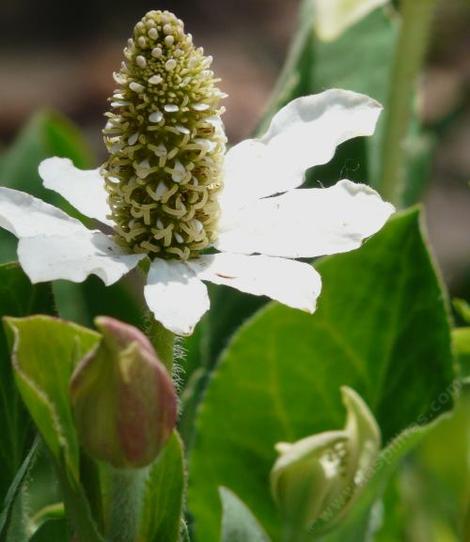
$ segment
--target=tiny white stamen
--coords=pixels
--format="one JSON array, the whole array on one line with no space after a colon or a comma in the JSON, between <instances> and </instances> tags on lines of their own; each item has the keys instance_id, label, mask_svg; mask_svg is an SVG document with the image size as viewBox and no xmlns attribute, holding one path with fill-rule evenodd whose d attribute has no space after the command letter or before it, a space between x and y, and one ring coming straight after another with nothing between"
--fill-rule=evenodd
<instances>
[{"instance_id":1,"label":"tiny white stamen","mask_svg":"<svg viewBox=\"0 0 470 542\"><path fill-rule=\"evenodd\" d=\"M184 242L184 238L177 232L175 232L174 235L175 238L178 243L182 243Z\"/></svg>"},{"instance_id":2,"label":"tiny white stamen","mask_svg":"<svg viewBox=\"0 0 470 542\"><path fill-rule=\"evenodd\" d=\"M148 35L151 39L156 40L158 37L158 32L156 28L154 27L153 27L149 29L148 34Z\"/></svg>"},{"instance_id":3,"label":"tiny white stamen","mask_svg":"<svg viewBox=\"0 0 470 542\"><path fill-rule=\"evenodd\" d=\"M149 121L153 123L157 123L161 121L163 117L163 115L160 111L156 111L152 113L151 113L148 118L149 118Z\"/></svg>"},{"instance_id":4,"label":"tiny white stamen","mask_svg":"<svg viewBox=\"0 0 470 542\"><path fill-rule=\"evenodd\" d=\"M188 66L189 69L193 69L194 68L199 64L200 60L196 57L193 57L189 59Z\"/></svg>"},{"instance_id":5,"label":"tiny white stamen","mask_svg":"<svg viewBox=\"0 0 470 542\"><path fill-rule=\"evenodd\" d=\"M164 106L164 110L167 112L171 113L172 112L176 112L180 109L179 108L176 104L165 104Z\"/></svg>"},{"instance_id":6,"label":"tiny white stamen","mask_svg":"<svg viewBox=\"0 0 470 542\"><path fill-rule=\"evenodd\" d=\"M155 193L158 198L162 197L168 190L166 184L162 181L161 180L157 187Z\"/></svg>"},{"instance_id":7,"label":"tiny white stamen","mask_svg":"<svg viewBox=\"0 0 470 542\"><path fill-rule=\"evenodd\" d=\"M210 107L208 104L204 103L196 103L191 105L192 109L196 111L204 111L209 109Z\"/></svg>"},{"instance_id":8,"label":"tiny white stamen","mask_svg":"<svg viewBox=\"0 0 470 542\"><path fill-rule=\"evenodd\" d=\"M116 83L121 84L125 84L126 80L122 75L116 72L113 73L113 78Z\"/></svg>"},{"instance_id":9,"label":"tiny white stamen","mask_svg":"<svg viewBox=\"0 0 470 542\"><path fill-rule=\"evenodd\" d=\"M186 170L180 161L176 160L174 168L172 174L172 178L174 182L179 183L184 180L184 179L186 175Z\"/></svg>"},{"instance_id":10,"label":"tiny white stamen","mask_svg":"<svg viewBox=\"0 0 470 542\"><path fill-rule=\"evenodd\" d=\"M145 57L141 55L138 55L136 58L136 62L139 67L144 68L146 67L147 63Z\"/></svg>"},{"instance_id":11,"label":"tiny white stamen","mask_svg":"<svg viewBox=\"0 0 470 542\"><path fill-rule=\"evenodd\" d=\"M162 49L159 47L157 47L152 50L151 55L155 58L160 58L162 55Z\"/></svg>"},{"instance_id":12,"label":"tiny white stamen","mask_svg":"<svg viewBox=\"0 0 470 542\"><path fill-rule=\"evenodd\" d=\"M165 63L165 68L167 71L171 71L176 68L177 64L176 60L172 58Z\"/></svg>"},{"instance_id":13,"label":"tiny white stamen","mask_svg":"<svg viewBox=\"0 0 470 542\"><path fill-rule=\"evenodd\" d=\"M110 103L111 107L115 108L119 107L123 107L129 105L129 102L127 101L114 101Z\"/></svg>"},{"instance_id":14,"label":"tiny white stamen","mask_svg":"<svg viewBox=\"0 0 470 542\"><path fill-rule=\"evenodd\" d=\"M162 221L160 220L162 219L157 219L156 224L158 229L164 229L164 225Z\"/></svg>"},{"instance_id":15,"label":"tiny white stamen","mask_svg":"<svg viewBox=\"0 0 470 542\"><path fill-rule=\"evenodd\" d=\"M150 166L148 159L145 159L138 164L136 168L136 173L139 178L143 179L149 174Z\"/></svg>"},{"instance_id":16,"label":"tiny white stamen","mask_svg":"<svg viewBox=\"0 0 470 542\"><path fill-rule=\"evenodd\" d=\"M128 143L131 147L133 145L137 142L139 135L139 133L137 132L135 133L133 133L128 139Z\"/></svg>"},{"instance_id":17,"label":"tiny white stamen","mask_svg":"<svg viewBox=\"0 0 470 542\"><path fill-rule=\"evenodd\" d=\"M169 46L173 45L175 39L173 35L169 35L165 37L165 41L164 39L166 45Z\"/></svg>"},{"instance_id":18,"label":"tiny white stamen","mask_svg":"<svg viewBox=\"0 0 470 542\"><path fill-rule=\"evenodd\" d=\"M139 46L142 48L145 48L147 46L147 42L144 36L140 36L137 41Z\"/></svg>"},{"instance_id":19,"label":"tiny white stamen","mask_svg":"<svg viewBox=\"0 0 470 542\"><path fill-rule=\"evenodd\" d=\"M155 153L158 157L165 157L168 153L167 149L166 148L163 144L159 144L156 148Z\"/></svg>"},{"instance_id":20,"label":"tiny white stamen","mask_svg":"<svg viewBox=\"0 0 470 542\"><path fill-rule=\"evenodd\" d=\"M151 84L156 85L160 84L163 80L163 78L159 75L154 75L148 79L148 82Z\"/></svg>"},{"instance_id":21,"label":"tiny white stamen","mask_svg":"<svg viewBox=\"0 0 470 542\"><path fill-rule=\"evenodd\" d=\"M194 227L197 233L201 233L203 229L203 225L199 220L195 219L194 218L191 222L191 223Z\"/></svg>"},{"instance_id":22,"label":"tiny white stamen","mask_svg":"<svg viewBox=\"0 0 470 542\"><path fill-rule=\"evenodd\" d=\"M129 84L129 88L135 92L138 93L140 93L144 91L144 86L134 81L133 81Z\"/></svg>"},{"instance_id":23,"label":"tiny white stamen","mask_svg":"<svg viewBox=\"0 0 470 542\"><path fill-rule=\"evenodd\" d=\"M180 125L177 125L176 128L181 133L189 135L191 133L189 129L184 126Z\"/></svg>"}]
</instances>

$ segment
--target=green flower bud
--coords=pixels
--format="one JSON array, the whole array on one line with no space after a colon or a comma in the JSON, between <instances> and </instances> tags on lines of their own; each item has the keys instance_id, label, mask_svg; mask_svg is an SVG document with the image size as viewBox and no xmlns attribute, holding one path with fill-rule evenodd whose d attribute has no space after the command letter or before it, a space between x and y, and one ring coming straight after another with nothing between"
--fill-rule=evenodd
<instances>
[{"instance_id":1,"label":"green flower bud","mask_svg":"<svg viewBox=\"0 0 470 542\"><path fill-rule=\"evenodd\" d=\"M380 447L380 430L372 414L364 401L355 391L347 387L341 387L342 398L347 410L346 426L343 430L325 432L308 437L291 444L280 443L275 446L280 454L271 472L271 487L273 496L285 520L288 529L307 529L313 526L322 531L328 530L342 517L357 498L372 472Z\"/></svg>"},{"instance_id":2,"label":"green flower bud","mask_svg":"<svg viewBox=\"0 0 470 542\"><path fill-rule=\"evenodd\" d=\"M171 379L163 364L159 361L149 341L138 329L109 317L99 317L94 321L103 336L99 345L80 362L73 373L70 385L71 400L78 433L81 444L93 458L107 462L117 468L137 468L146 466L154 460L166 442L176 424L177 408L177 396Z\"/></svg>"},{"instance_id":3,"label":"green flower bud","mask_svg":"<svg viewBox=\"0 0 470 542\"><path fill-rule=\"evenodd\" d=\"M115 223L117 241L136 253L145 252L151 257L187 259L196 256L215 240L219 208L217 197L222 184L222 168L226 139L221 118L223 111L219 104L224 95L216 86L218 80L211 69L212 58L205 56L203 49L194 47L191 34L185 34L183 22L167 11L150 11L137 24L124 52L125 59L119 72L114 74L118 88L110 99L111 107L103 134L110 156L101 169L109 195L110 217Z\"/></svg>"}]
</instances>

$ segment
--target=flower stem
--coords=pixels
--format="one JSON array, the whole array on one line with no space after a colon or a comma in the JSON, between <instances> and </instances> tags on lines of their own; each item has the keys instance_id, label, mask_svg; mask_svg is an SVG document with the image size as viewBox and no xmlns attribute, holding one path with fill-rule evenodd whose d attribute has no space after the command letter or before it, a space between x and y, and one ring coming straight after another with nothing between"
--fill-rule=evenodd
<instances>
[{"instance_id":1,"label":"flower stem","mask_svg":"<svg viewBox=\"0 0 470 542\"><path fill-rule=\"evenodd\" d=\"M106 540L109 542L135 542L139 524L139 517L142 498L142 492L145 481L146 473L146 469L115 469L109 466L110 486L110 507L109 526Z\"/></svg>"},{"instance_id":2,"label":"flower stem","mask_svg":"<svg viewBox=\"0 0 470 542\"><path fill-rule=\"evenodd\" d=\"M396 49L390 84L390 92L385 113L384 134L382 144L382 150L381 193L384 198L400 205L405 186L405 170L403 166L405 155L404 140L407 134L411 118L415 83L425 54L436 0L401 0L401 7L402 14L400 31Z\"/></svg>"},{"instance_id":3,"label":"flower stem","mask_svg":"<svg viewBox=\"0 0 470 542\"><path fill-rule=\"evenodd\" d=\"M172 373L173 360L174 356L174 346L175 338L174 334L165 328L151 316L151 322L147 331L147 334L160 360L165 366L170 374Z\"/></svg>"}]
</instances>

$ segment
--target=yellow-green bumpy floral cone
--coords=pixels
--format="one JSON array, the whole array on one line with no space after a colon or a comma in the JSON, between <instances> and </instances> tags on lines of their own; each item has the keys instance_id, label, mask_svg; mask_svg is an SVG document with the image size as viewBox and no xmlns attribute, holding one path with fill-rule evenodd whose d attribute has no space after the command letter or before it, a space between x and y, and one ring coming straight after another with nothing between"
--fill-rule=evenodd
<instances>
[{"instance_id":1,"label":"yellow-green bumpy floral cone","mask_svg":"<svg viewBox=\"0 0 470 542\"><path fill-rule=\"evenodd\" d=\"M183 22L168 11L151 11L137 24L124 52L125 58L120 70L114 77L119 86L111 99L111 112L107 113L108 121L104 131L104 137L110 156L102 168L116 233L120 242L135 252L145 252L152 256L186 259L196 255L215 240L218 214L217 193L221 187L221 173L226 140L220 117L222 110L219 104L223 95L216 86L217 80L210 68L212 58L204 56L202 48L194 47L191 34L185 34Z\"/></svg>"}]
</instances>

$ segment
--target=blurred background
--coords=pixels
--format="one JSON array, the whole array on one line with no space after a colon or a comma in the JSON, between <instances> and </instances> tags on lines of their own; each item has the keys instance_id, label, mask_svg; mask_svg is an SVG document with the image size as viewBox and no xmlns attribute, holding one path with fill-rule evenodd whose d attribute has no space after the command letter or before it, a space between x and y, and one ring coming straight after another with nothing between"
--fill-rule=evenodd
<instances>
[{"instance_id":1,"label":"blurred background","mask_svg":"<svg viewBox=\"0 0 470 542\"><path fill-rule=\"evenodd\" d=\"M54 108L72 119L84 133L99 163L105 155L100 130L103 124L103 114L114 85L111 74L120 64L123 47L135 23L149 9L170 9L183 19L198 45L214 56L215 71L223 80L221 87L227 93L225 121L230 142L235 142L251 134L260 118L285 57L289 42L297 22L298 0L187 0L162 1L84 0L68 2L61 0L2 0L0 7L0 146L5 148L13 142L21 128L38 109ZM439 138L425 200L432 244L453 294L470 298L470 31L470 0L441 0L435 22L425 70L420 85L420 109L425 123Z\"/></svg>"}]
</instances>

